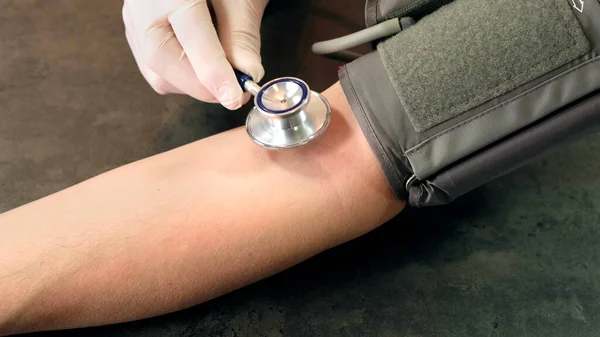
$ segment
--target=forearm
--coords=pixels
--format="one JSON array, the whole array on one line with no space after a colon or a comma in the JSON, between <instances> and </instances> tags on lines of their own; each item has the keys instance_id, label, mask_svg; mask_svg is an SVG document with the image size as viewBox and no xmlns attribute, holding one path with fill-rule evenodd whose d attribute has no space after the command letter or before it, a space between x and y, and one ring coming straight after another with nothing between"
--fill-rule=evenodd
<instances>
[{"instance_id":1,"label":"forearm","mask_svg":"<svg viewBox=\"0 0 600 337\"><path fill-rule=\"evenodd\" d=\"M104 324L143 318L192 306L273 274L320 252L368 232L401 211L403 204L392 195L373 155L352 115L339 86L335 85L325 93L334 108L332 124L323 137L305 148L281 152L268 152L252 144L243 130L236 129L112 171L39 201L0 215L0 298L0 333L52 329Z\"/></svg>"}]
</instances>

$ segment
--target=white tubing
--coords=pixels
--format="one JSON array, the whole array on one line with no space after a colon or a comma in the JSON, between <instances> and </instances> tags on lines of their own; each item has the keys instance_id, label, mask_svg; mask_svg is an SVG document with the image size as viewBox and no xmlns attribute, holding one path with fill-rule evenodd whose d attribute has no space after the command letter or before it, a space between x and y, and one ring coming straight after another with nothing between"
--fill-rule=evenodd
<instances>
[{"instance_id":1,"label":"white tubing","mask_svg":"<svg viewBox=\"0 0 600 337\"><path fill-rule=\"evenodd\" d=\"M402 29L399 19L394 18L357 32L339 38L315 43L312 47L312 52L321 55L331 54L358 46L382 38L399 33Z\"/></svg>"}]
</instances>

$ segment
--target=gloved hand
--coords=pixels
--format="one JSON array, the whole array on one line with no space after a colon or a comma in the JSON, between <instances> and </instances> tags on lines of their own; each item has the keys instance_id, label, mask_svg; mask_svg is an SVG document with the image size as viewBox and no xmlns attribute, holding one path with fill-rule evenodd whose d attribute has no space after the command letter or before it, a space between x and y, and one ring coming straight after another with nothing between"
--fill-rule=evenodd
<instances>
[{"instance_id":1,"label":"gloved hand","mask_svg":"<svg viewBox=\"0 0 600 337\"><path fill-rule=\"evenodd\" d=\"M230 109L238 109L249 95L245 95L237 82L233 67L253 77L256 81L260 81L264 74L260 53L260 24L268 0L124 0L123 15L127 38L141 72L155 91L161 94L177 93L186 94L205 102L218 102ZM216 29L211 17L209 6L213 7L216 18Z\"/></svg>"}]
</instances>

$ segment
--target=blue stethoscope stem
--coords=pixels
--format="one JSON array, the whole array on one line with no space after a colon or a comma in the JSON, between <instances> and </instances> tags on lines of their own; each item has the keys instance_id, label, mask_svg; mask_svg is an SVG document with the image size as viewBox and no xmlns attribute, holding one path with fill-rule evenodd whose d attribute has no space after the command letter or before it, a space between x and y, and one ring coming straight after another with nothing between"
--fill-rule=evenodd
<instances>
[{"instance_id":1,"label":"blue stethoscope stem","mask_svg":"<svg viewBox=\"0 0 600 337\"><path fill-rule=\"evenodd\" d=\"M241 87L244 88L244 85L246 81L253 81L253 78L250 76L239 71L234 69L234 72L236 76L238 82Z\"/></svg>"},{"instance_id":2,"label":"blue stethoscope stem","mask_svg":"<svg viewBox=\"0 0 600 337\"><path fill-rule=\"evenodd\" d=\"M252 77L237 70L234 70L238 83L241 87L241 88L247 92L248 92L254 96L258 95L262 87L255 82L254 81Z\"/></svg>"}]
</instances>

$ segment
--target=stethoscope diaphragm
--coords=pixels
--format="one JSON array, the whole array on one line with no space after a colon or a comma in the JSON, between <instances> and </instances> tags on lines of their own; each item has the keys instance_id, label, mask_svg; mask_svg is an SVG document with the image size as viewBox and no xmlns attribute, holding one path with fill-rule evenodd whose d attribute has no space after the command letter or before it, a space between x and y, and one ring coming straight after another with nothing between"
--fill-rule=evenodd
<instances>
[{"instance_id":1,"label":"stethoscope diaphragm","mask_svg":"<svg viewBox=\"0 0 600 337\"><path fill-rule=\"evenodd\" d=\"M321 135L329 125L331 117L331 108L325 97L318 93L310 90L309 86L303 81L297 78L289 77L274 79L261 87L248 76L237 72L239 83L245 90L253 95L255 105L248 115L246 122L246 130L251 139L257 144L268 149L288 149L306 145Z\"/></svg>"}]
</instances>

